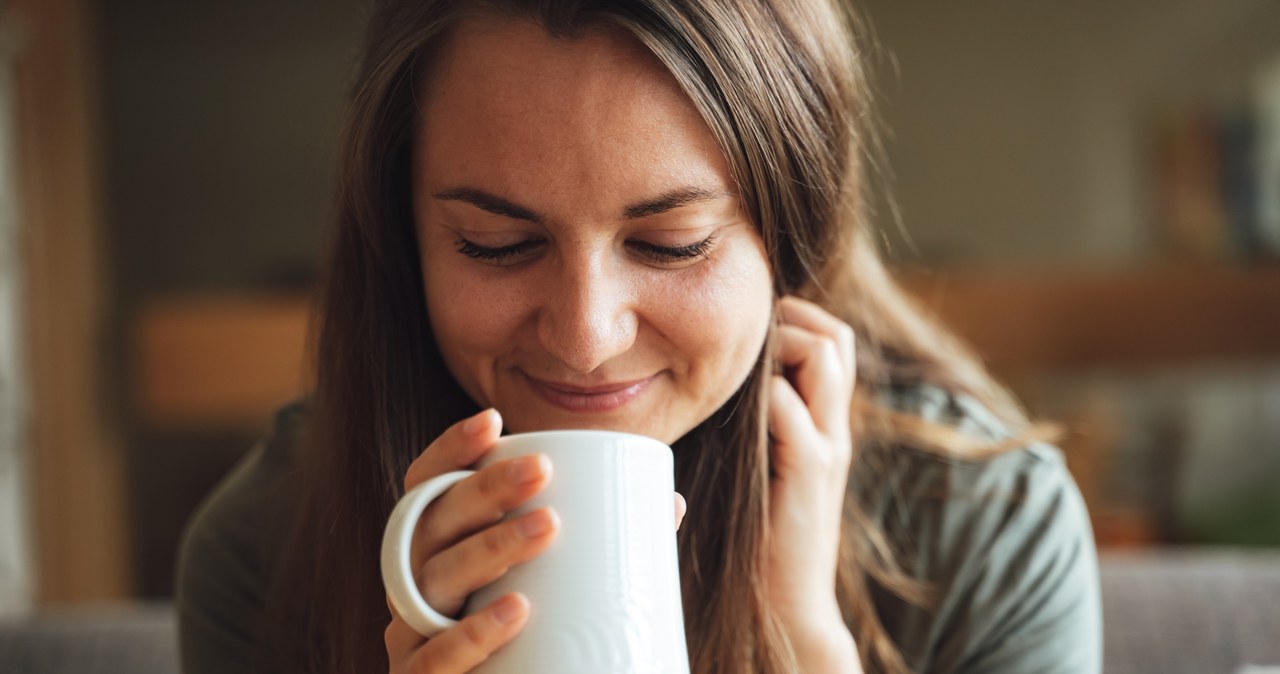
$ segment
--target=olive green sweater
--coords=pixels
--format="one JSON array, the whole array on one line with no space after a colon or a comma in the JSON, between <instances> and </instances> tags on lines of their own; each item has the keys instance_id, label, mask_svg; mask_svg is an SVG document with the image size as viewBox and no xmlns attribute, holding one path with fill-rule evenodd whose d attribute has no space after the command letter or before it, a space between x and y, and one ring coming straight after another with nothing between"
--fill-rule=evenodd
<instances>
[{"instance_id":1,"label":"olive green sweater","mask_svg":"<svg viewBox=\"0 0 1280 674\"><path fill-rule=\"evenodd\" d=\"M885 626L915 672L983 674L1093 673L1101 670L1101 619L1096 557L1089 521L1079 493L1055 447L1033 445L983 461L945 459L908 449L897 451L887 471L868 486L865 500L889 537L905 550L902 560L912 575L934 589L937 597L929 608L916 607L874 586L872 595ZM186 674L207 674L250 671L266 589L266 577L282 542L293 495L293 446L305 418L305 407L296 403L279 412L270 432L209 497L188 525L179 558L178 603L182 663ZM976 401L928 387L915 387L886 394L894 407L995 442L1008 436L1000 423Z\"/></svg>"}]
</instances>

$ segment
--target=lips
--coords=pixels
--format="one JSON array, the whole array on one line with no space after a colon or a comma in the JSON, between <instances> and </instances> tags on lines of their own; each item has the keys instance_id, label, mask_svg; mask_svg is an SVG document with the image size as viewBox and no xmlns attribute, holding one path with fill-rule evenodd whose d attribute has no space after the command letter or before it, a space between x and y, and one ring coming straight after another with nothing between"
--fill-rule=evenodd
<instances>
[{"instance_id":1,"label":"lips","mask_svg":"<svg viewBox=\"0 0 1280 674\"><path fill-rule=\"evenodd\" d=\"M612 382L589 386L584 386L559 382L548 382L534 378L526 374L525 377L531 389L541 398L552 405L571 412L582 413L598 413L614 411L627 405L641 395L655 379L656 375L644 379L621 382Z\"/></svg>"}]
</instances>

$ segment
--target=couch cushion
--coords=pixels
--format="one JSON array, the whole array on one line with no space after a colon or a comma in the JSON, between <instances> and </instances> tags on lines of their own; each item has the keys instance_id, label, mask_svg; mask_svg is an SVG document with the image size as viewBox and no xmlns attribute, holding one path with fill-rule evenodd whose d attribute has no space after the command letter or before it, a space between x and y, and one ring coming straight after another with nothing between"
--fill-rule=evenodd
<instances>
[{"instance_id":1,"label":"couch cushion","mask_svg":"<svg viewBox=\"0 0 1280 674\"><path fill-rule=\"evenodd\" d=\"M1195 674L1240 672L1247 664L1280 666L1280 551L1167 550L1156 552L1101 555L1101 580L1105 630L1104 647L1105 670L1109 674Z\"/></svg>"},{"instance_id":2,"label":"couch cushion","mask_svg":"<svg viewBox=\"0 0 1280 674\"><path fill-rule=\"evenodd\" d=\"M0 623L0 671L28 674L175 674L179 671L175 621L172 609L169 605L130 605L69 609L45 610L23 619L7 619Z\"/></svg>"}]
</instances>

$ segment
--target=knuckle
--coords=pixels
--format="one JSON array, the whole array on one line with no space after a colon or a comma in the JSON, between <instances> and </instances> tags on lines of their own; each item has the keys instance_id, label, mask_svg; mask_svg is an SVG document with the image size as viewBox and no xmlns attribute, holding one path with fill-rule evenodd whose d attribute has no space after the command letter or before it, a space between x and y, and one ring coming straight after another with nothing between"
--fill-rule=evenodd
<instances>
[{"instance_id":1,"label":"knuckle","mask_svg":"<svg viewBox=\"0 0 1280 674\"><path fill-rule=\"evenodd\" d=\"M825 360L839 362L840 358L840 348L836 338L825 335L816 337L816 348Z\"/></svg>"},{"instance_id":2,"label":"knuckle","mask_svg":"<svg viewBox=\"0 0 1280 674\"><path fill-rule=\"evenodd\" d=\"M796 395L790 383L781 375L773 375L771 383L771 400L778 404L782 405L789 413L796 402Z\"/></svg>"},{"instance_id":3,"label":"knuckle","mask_svg":"<svg viewBox=\"0 0 1280 674\"><path fill-rule=\"evenodd\" d=\"M505 484L504 475L500 463L489 467L481 472L477 487L477 491L486 499L491 501L499 499L503 493Z\"/></svg>"},{"instance_id":4,"label":"knuckle","mask_svg":"<svg viewBox=\"0 0 1280 674\"><path fill-rule=\"evenodd\" d=\"M506 528L492 527L481 538L482 550L491 557L495 557L505 552L508 547L508 543L511 539L511 532Z\"/></svg>"},{"instance_id":5,"label":"knuckle","mask_svg":"<svg viewBox=\"0 0 1280 674\"><path fill-rule=\"evenodd\" d=\"M856 343L856 334L853 328L848 324L842 321L838 323L836 331L838 341L843 345L850 348L854 347Z\"/></svg>"},{"instance_id":6,"label":"knuckle","mask_svg":"<svg viewBox=\"0 0 1280 674\"><path fill-rule=\"evenodd\" d=\"M466 581L459 577L457 572L459 565L448 559L449 555L441 554L433 557L424 564L418 578L419 592L428 605L446 615L453 615L459 608L467 593L458 586Z\"/></svg>"},{"instance_id":7,"label":"knuckle","mask_svg":"<svg viewBox=\"0 0 1280 674\"><path fill-rule=\"evenodd\" d=\"M838 346L834 340L828 337L821 337L816 340L812 351L815 368L824 379L834 376L842 377L846 369Z\"/></svg>"},{"instance_id":8,"label":"knuckle","mask_svg":"<svg viewBox=\"0 0 1280 674\"><path fill-rule=\"evenodd\" d=\"M419 520L417 527L417 535L420 539L422 548L430 553L435 551L444 539L439 508L444 500L443 498L425 509Z\"/></svg>"},{"instance_id":9,"label":"knuckle","mask_svg":"<svg viewBox=\"0 0 1280 674\"><path fill-rule=\"evenodd\" d=\"M406 492L429 479L433 476L428 473L428 469L423 460L425 452L411 463L406 472L403 482L404 489Z\"/></svg>"},{"instance_id":10,"label":"knuckle","mask_svg":"<svg viewBox=\"0 0 1280 674\"><path fill-rule=\"evenodd\" d=\"M431 594L433 594L431 590L439 586L440 571L441 555L435 555L430 558L421 566L416 579L419 590L430 605L432 599Z\"/></svg>"},{"instance_id":11,"label":"knuckle","mask_svg":"<svg viewBox=\"0 0 1280 674\"><path fill-rule=\"evenodd\" d=\"M445 647L445 641L437 637L427 642L409 661L406 667L399 670L415 674L443 674L450 671L456 671L449 661L453 659L449 648Z\"/></svg>"},{"instance_id":12,"label":"knuckle","mask_svg":"<svg viewBox=\"0 0 1280 674\"><path fill-rule=\"evenodd\" d=\"M460 630L461 639L463 644L476 651L483 652L487 651L489 636L488 630L486 630L483 621L472 617L461 622L455 629Z\"/></svg>"}]
</instances>

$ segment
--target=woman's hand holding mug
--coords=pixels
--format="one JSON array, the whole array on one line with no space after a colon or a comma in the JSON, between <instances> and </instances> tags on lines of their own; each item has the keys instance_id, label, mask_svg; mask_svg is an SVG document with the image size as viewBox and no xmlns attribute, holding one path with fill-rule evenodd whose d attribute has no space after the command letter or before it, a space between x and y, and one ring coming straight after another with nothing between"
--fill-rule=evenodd
<instances>
[{"instance_id":1,"label":"woman's hand holding mug","mask_svg":"<svg viewBox=\"0 0 1280 674\"><path fill-rule=\"evenodd\" d=\"M513 565L531 559L551 545L560 524L556 513L547 507L503 523L506 513L523 504L545 487L553 470L545 456L536 455L514 459L489 466L464 479L428 507L417 524L410 555L420 593L430 606L445 615L457 615L469 595L502 575ZM469 671L517 634L529 616L528 599L513 592L428 639L414 630L392 606L392 620L384 635L392 672L452 673ZM429 479L473 466L494 446L501 432L501 418L494 410L486 410L451 427L412 463L405 477L406 492Z\"/></svg>"},{"instance_id":2,"label":"woman's hand holding mug","mask_svg":"<svg viewBox=\"0 0 1280 674\"><path fill-rule=\"evenodd\" d=\"M501 418L492 408L454 425L433 443L411 465L405 477L406 501L430 502L413 527L408 559L416 590L427 605L426 610L445 616L458 615L468 597L506 575L510 569L544 554L560 533L561 521L556 511L547 505L504 520L506 516L546 490L552 478L553 467L546 454L536 453L490 462L472 473L470 469L490 455L500 440ZM511 591L455 622L445 617L450 625L428 622L403 605L405 592L391 591L387 600L393 617L385 633L385 643L392 672L450 674L471 671L518 635L530 617L530 601L523 593ZM683 498L675 494L675 524L677 528L685 510ZM389 524L388 540L400 510L399 505ZM384 578L388 576L388 549L384 549ZM413 489L433 481L433 485L417 490L431 494L412 494Z\"/></svg>"}]
</instances>

